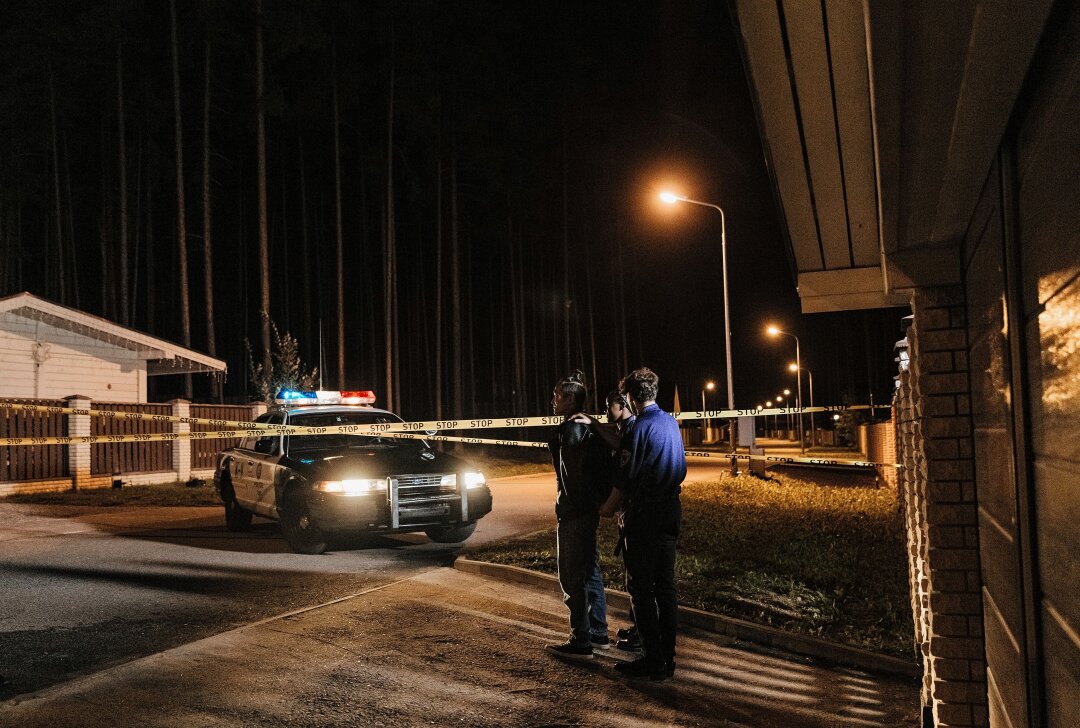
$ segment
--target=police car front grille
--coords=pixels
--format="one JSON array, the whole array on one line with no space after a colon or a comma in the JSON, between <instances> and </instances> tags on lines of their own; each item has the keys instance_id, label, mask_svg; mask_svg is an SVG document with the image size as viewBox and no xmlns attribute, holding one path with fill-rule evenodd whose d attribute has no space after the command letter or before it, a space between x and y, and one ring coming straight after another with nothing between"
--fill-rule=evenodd
<instances>
[{"instance_id":1,"label":"police car front grille","mask_svg":"<svg viewBox=\"0 0 1080 728\"><path fill-rule=\"evenodd\" d=\"M404 475L392 476L397 486L399 503L413 500L429 498L436 496L457 493L456 485L441 485L443 474L433 475Z\"/></svg>"}]
</instances>

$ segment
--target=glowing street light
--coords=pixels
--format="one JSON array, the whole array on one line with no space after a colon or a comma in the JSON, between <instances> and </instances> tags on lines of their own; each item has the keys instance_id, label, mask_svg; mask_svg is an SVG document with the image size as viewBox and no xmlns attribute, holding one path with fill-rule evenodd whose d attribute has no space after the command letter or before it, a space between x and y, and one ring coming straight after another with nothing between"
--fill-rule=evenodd
<instances>
[{"instance_id":1,"label":"glowing street light","mask_svg":"<svg viewBox=\"0 0 1080 728\"><path fill-rule=\"evenodd\" d=\"M724 312L726 368L728 410L734 410L732 365L731 334L729 304L726 247L726 224L724 210L718 205L689 198L684 195L679 195L669 191L662 191L659 195L660 199L667 204L675 204L681 202L712 208L719 212L721 219L721 242ZM736 448L736 423L733 419L729 424L731 455L731 475L738 475L737 460L735 456Z\"/></svg>"},{"instance_id":2,"label":"glowing street light","mask_svg":"<svg viewBox=\"0 0 1080 728\"><path fill-rule=\"evenodd\" d=\"M787 336L794 339L796 343L796 363L790 366L796 367L792 369L797 375L797 408L799 409L798 418L800 446L800 452L805 452L804 431L803 426L801 392L801 377L799 373L801 366L800 344L797 336L785 331L774 325L768 325L765 332L771 337L775 338L782 335Z\"/></svg>"},{"instance_id":3,"label":"glowing street light","mask_svg":"<svg viewBox=\"0 0 1080 728\"><path fill-rule=\"evenodd\" d=\"M701 392L702 404L702 412L707 409L705 391L713 392L716 386L714 381L710 380L705 382L704 387ZM706 432L706 436L711 426L711 419L705 419L703 422Z\"/></svg>"}]
</instances>

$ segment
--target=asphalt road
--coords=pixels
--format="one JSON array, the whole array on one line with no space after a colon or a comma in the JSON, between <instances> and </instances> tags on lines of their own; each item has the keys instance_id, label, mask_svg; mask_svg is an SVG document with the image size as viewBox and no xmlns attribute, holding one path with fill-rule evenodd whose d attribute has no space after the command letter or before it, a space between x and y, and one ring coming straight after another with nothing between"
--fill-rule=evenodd
<instances>
[{"instance_id":1,"label":"asphalt road","mask_svg":"<svg viewBox=\"0 0 1080 728\"><path fill-rule=\"evenodd\" d=\"M566 612L557 589L492 580L441 567L303 611L247 625L0 704L0 725L24 728L112 728L119 725L152 728L312 727L442 726L518 728L696 726L714 728L914 728L918 723L918 680L894 678L820 664L779 651L688 628L680 630L675 678L659 683L617 678L614 665L633 656L612 648L586 663L561 661L542 648L566 636ZM625 625L626 613L609 609L612 628Z\"/></svg>"},{"instance_id":2,"label":"asphalt road","mask_svg":"<svg viewBox=\"0 0 1080 728\"><path fill-rule=\"evenodd\" d=\"M236 534L225 530L221 509L152 507L108 508L0 504L0 700L281 613L321 603L451 563L461 546L432 544L420 533L349 543L320 557L292 554L279 535L277 524L257 519L250 533ZM554 475L549 473L493 481L494 511L482 520L468 545L549 528L553 523ZM689 481L719 477L724 464L691 464Z\"/></svg>"}]
</instances>

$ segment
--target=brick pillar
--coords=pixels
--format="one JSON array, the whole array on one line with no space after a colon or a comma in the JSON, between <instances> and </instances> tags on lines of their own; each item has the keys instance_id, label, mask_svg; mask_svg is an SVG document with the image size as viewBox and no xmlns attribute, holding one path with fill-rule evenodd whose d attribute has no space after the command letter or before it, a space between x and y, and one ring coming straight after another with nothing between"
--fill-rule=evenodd
<instances>
[{"instance_id":1,"label":"brick pillar","mask_svg":"<svg viewBox=\"0 0 1080 728\"><path fill-rule=\"evenodd\" d=\"M172 468L178 481L188 481L191 477L191 440L185 438L173 441L172 458ZM175 399L168 402L172 407L172 416L190 418L190 402L183 399ZM174 422L172 432L177 433L189 433L191 429L190 424L186 422Z\"/></svg>"},{"instance_id":2,"label":"brick pillar","mask_svg":"<svg viewBox=\"0 0 1080 728\"><path fill-rule=\"evenodd\" d=\"M88 442L80 444L71 444L67 446L68 456L68 467L73 490L77 490L82 486L88 486L91 478L91 446ZM91 426L91 416L87 414L70 414L68 418L68 426L67 435L72 436L88 436L92 435ZM82 395L72 395L65 398L68 408L89 412L93 400Z\"/></svg>"},{"instance_id":3,"label":"brick pillar","mask_svg":"<svg viewBox=\"0 0 1080 728\"><path fill-rule=\"evenodd\" d=\"M924 659L923 705L931 710L935 726L987 726L987 707L977 512L975 488L965 312L962 288L918 290L913 301L914 319L907 335L910 359L908 371L901 376L898 446L902 461L901 485L907 525L917 645Z\"/></svg>"},{"instance_id":4,"label":"brick pillar","mask_svg":"<svg viewBox=\"0 0 1080 728\"><path fill-rule=\"evenodd\" d=\"M894 413L890 410L890 419L880 426L882 440L880 449L881 457L881 462L892 463L898 462L897 458L896 435L896 425ZM898 485L898 473L896 467L881 467L883 481L889 487L895 489Z\"/></svg>"},{"instance_id":5,"label":"brick pillar","mask_svg":"<svg viewBox=\"0 0 1080 728\"><path fill-rule=\"evenodd\" d=\"M251 413L251 421L263 414L268 410L268 406L263 402L258 401L250 403Z\"/></svg>"}]
</instances>

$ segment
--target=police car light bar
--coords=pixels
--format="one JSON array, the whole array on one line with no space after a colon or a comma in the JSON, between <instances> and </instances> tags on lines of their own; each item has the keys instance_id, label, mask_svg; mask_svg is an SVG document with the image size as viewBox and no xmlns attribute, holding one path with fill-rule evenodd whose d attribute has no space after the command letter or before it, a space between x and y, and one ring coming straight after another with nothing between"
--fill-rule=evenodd
<instances>
[{"instance_id":1,"label":"police car light bar","mask_svg":"<svg viewBox=\"0 0 1080 728\"><path fill-rule=\"evenodd\" d=\"M362 404L373 404L376 400L375 392L368 390L338 391L311 391L281 390L275 397L276 404L306 405L327 404L345 404L349 405Z\"/></svg>"},{"instance_id":2,"label":"police car light bar","mask_svg":"<svg viewBox=\"0 0 1080 728\"><path fill-rule=\"evenodd\" d=\"M376 398L374 391L368 390L360 390L358 391L343 391L339 392L341 404L375 404Z\"/></svg>"}]
</instances>

